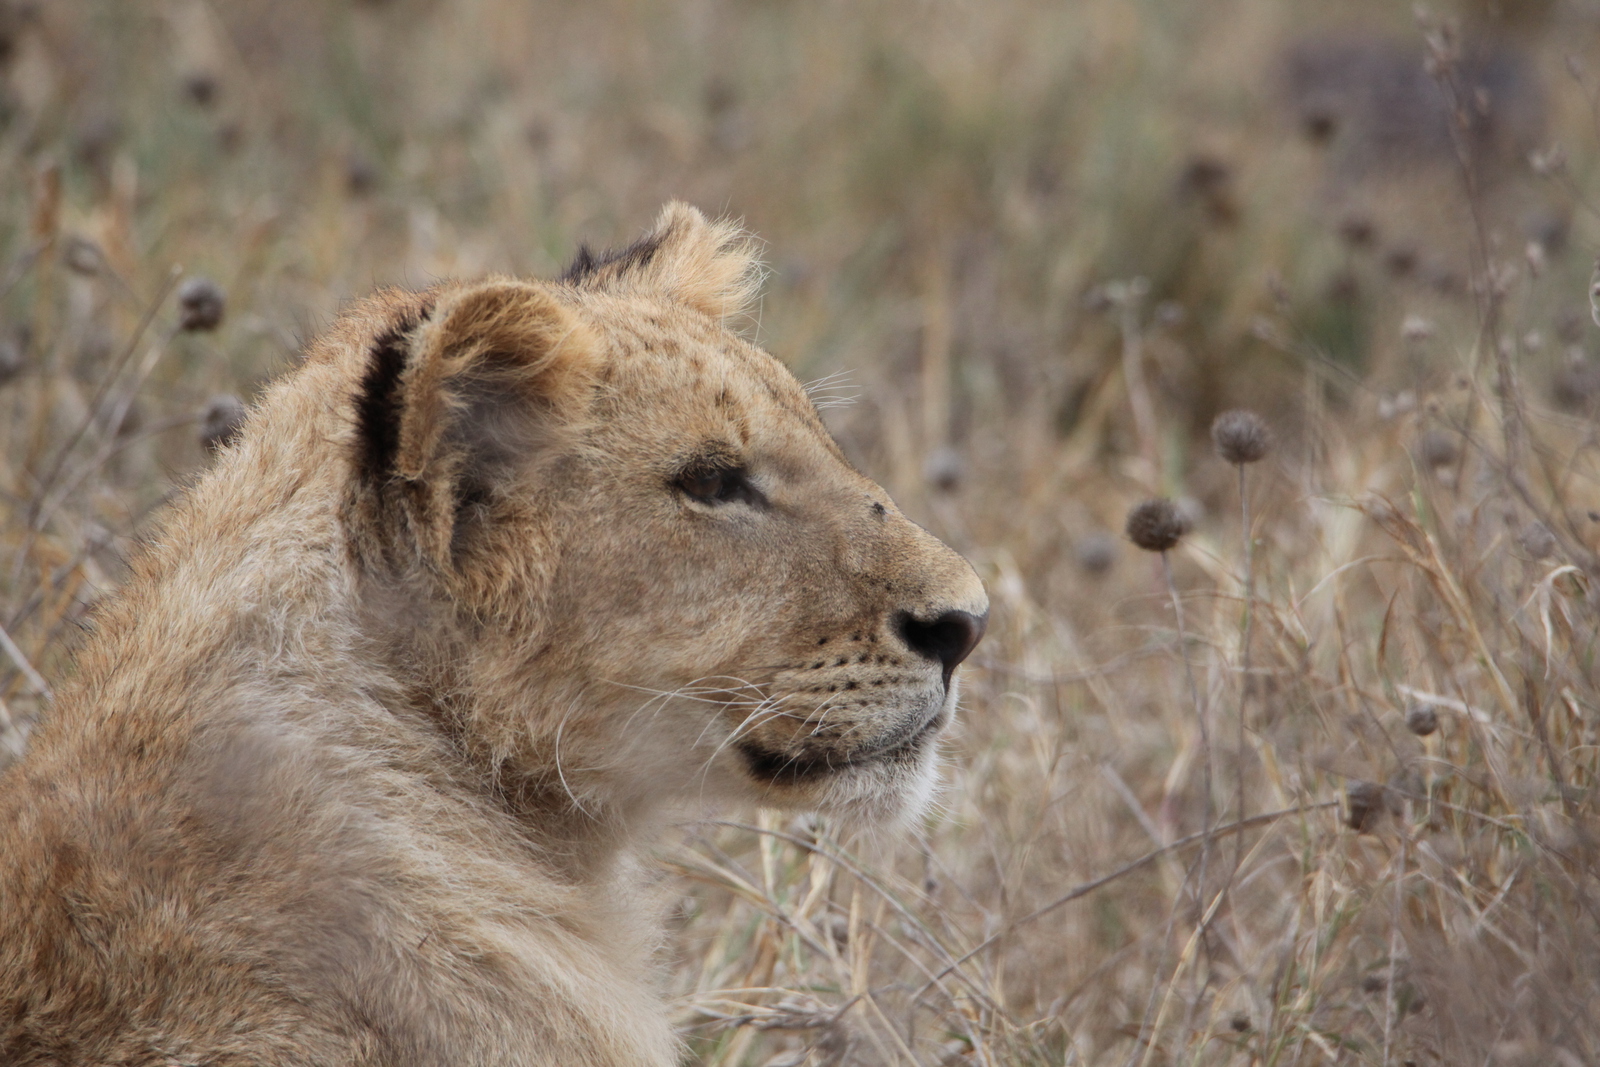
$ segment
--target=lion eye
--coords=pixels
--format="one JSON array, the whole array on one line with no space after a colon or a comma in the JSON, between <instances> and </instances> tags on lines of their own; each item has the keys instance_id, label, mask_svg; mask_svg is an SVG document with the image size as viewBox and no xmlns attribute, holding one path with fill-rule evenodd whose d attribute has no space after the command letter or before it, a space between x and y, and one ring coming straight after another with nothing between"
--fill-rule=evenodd
<instances>
[{"instance_id":1,"label":"lion eye","mask_svg":"<svg viewBox=\"0 0 1600 1067\"><path fill-rule=\"evenodd\" d=\"M722 504L738 501L752 501L756 494L743 471L735 468L697 468L684 472L675 481L675 486L692 499L705 504Z\"/></svg>"}]
</instances>

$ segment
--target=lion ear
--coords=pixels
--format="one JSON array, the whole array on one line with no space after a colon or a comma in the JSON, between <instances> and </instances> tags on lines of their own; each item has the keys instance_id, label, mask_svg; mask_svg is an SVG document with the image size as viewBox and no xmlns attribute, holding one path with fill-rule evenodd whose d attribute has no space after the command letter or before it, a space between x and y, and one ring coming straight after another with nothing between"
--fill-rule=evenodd
<instances>
[{"instance_id":1,"label":"lion ear","mask_svg":"<svg viewBox=\"0 0 1600 1067\"><path fill-rule=\"evenodd\" d=\"M494 280L445 292L422 315L400 320L373 345L355 406L355 476L381 529L399 520L417 549L442 565L461 543L464 529L493 502L497 488L566 422L578 417L598 375L598 348L587 327L540 285L511 280Z\"/></svg>"},{"instance_id":2,"label":"lion ear","mask_svg":"<svg viewBox=\"0 0 1600 1067\"><path fill-rule=\"evenodd\" d=\"M730 220L709 221L699 210L678 200L666 204L649 233L624 250L597 256L582 248L563 280L583 287L623 289L656 293L688 305L721 321L745 312L759 291L763 273L755 240Z\"/></svg>"}]
</instances>

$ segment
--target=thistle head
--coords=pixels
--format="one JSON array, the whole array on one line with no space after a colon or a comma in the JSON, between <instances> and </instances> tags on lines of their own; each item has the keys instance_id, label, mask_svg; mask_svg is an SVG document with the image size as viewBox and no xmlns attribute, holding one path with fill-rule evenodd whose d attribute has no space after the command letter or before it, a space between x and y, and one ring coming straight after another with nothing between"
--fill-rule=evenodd
<instances>
[{"instance_id":1,"label":"thistle head","mask_svg":"<svg viewBox=\"0 0 1600 1067\"><path fill-rule=\"evenodd\" d=\"M1125 531L1129 539L1139 548L1154 552L1164 552L1175 546L1190 527L1190 521L1170 499L1161 498L1146 501L1134 507L1128 514Z\"/></svg>"},{"instance_id":2,"label":"thistle head","mask_svg":"<svg viewBox=\"0 0 1600 1067\"><path fill-rule=\"evenodd\" d=\"M1266 456L1271 444L1271 435L1266 423L1254 412L1242 408L1224 412L1215 419L1211 428L1211 436L1218 455L1232 465L1243 465L1257 462Z\"/></svg>"}]
</instances>

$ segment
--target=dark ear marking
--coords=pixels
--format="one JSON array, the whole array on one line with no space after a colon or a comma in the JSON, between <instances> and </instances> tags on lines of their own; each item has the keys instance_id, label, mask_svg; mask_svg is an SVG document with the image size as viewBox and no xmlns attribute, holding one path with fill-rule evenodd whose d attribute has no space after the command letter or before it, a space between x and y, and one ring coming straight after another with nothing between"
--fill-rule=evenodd
<instances>
[{"instance_id":1,"label":"dark ear marking","mask_svg":"<svg viewBox=\"0 0 1600 1067\"><path fill-rule=\"evenodd\" d=\"M573 259L558 280L570 284L578 284L594 273L600 266L605 254L598 259L587 243L581 243Z\"/></svg>"},{"instance_id":2,"label":"dark ear marking","mask_svg":"<svg viewBox=\"0 0 1600 1067\"><path fill-rule=\"evenodd\" d=\"M355 401L356 415L356 464L358 476L370 484L379 485L392 474L398 447L403 402L400 393L400 383L406 364L410 336L432 312L430 303L424 305L416 315L406 314L376 340L370 354L370 360Z\"/></svg>"},{"instance_id":3,"label":"dark ear marking","mask_svg":"<svg viewBox=\"0 0 1600 1067\"><path fill-rule=\"evenodd\" d=\"M586 243L580 246L572 262L559 280L565 284L580 285L592 279L609 268L613 276L648 267L670 233L652 233L621 249L609 249L596 255Z\"/></svg>"},{"instance_id":4,"label":"dark ear marking","mask_svg":"<svg viewBox=\"0 0 1600 1067\"><path fill-rule=\"evenodd\" d=\"M398 388L405 361L405 331L397 326L380 337L372 349L368 368L362 380L361 390L356 399L357 433L356 445L358 474L365 480L377 483L391 468L398 445L401 405Z\"/></svg>"}]
</instances>

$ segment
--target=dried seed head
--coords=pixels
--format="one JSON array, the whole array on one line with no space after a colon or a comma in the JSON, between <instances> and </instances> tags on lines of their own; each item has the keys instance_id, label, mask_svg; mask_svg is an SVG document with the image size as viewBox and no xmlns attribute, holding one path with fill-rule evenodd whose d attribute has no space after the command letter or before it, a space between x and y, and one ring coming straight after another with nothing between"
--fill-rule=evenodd
<instances>
[{"instance_id":1,"label":"dried seed head","mask_svg":"<svg viewBox=\"0 0 1600 1067\"><path fill-rule=\"evenodd\" d=\"M1198 155L1190 159L1179 177L1177 191L1180 198L1194 201L1201 207L1209 221L1226 226L1238 220L1239 208L1232 193L1233 169L1227 162L1210 156Z\"/></svg>"},{"instance_id":2,"label":"dried seed head","mask_svg":"<svg viewBox=\"0 0 1600 1067\"><path fill-rule=\"evenodd\" d=\"M215 329L221 322L224 316L226 301L223 289L208 278L194 277L185 281L179 288L180 326L184 331L209 331Z\"/></svg>"},{"instance_id":3,"label":"dried seed head","mask_svg":"<svg viewBox=\"0 0 1600 1067\"><path fill-rule=\"evenodd\" d=\"M1370 218L1362 215L1351 215L1341 220L1338 226L1338 233L1342 240L1352 248L1363 249L1374 244L1376 237L1376 226Z\"/></svg>"},{"instance_id":4,"label":"dried seed head","mask_svg":"<svg viewBox=\"0 0 1600 1067\"><path fill-rule=\"evenodd\" d=\"M346 160L345 171L345 187L348 194L354 197L362 197L370 194L378 187L380 175L377 166L367 157L360 155L352 155Z\"/></svg>"},{"instance_id":5,"label":"dried seed head","mask_svg":"<svg viewBox=\"0 0 1600 1067\"><path fill-rule=\"evenodd\" d=\"M1099 576L1109 571L1115 562L1117 551L1117 542L1113 536L1103 531L1097 531L1086 535L1076 543L1075 550L1077 564L1084 572L1092 576Z\"/></svg>"},{"instance_id":6,"label":"dried seed head","mask_svg":"<svg viewBox=\"0 0 1600 1067\"><path fill-rule=\"evenodd\" d=\"M1459 295L1467 288L1461 275L1445 266L1435 263L1428 266L1424 273L1423 280L1436 292L1443 295Z\"/></svg>"},{"instance_id":7,"label":"dried seed head","mask_svg":"<svg viewBox=\"0 0 1600 1067\"><path fill-rule=\"evenodd\" d=\"M830 936L836 946L841 952L848 948L849 942L849 921L847 917L839 914L830 914L824 918L820 924L824 932Z\"/></svg>"},{"instance_id":8,"label":"dried seed head","mask_svg":"<svg viewBox=\"0 0 1600 1067\"><path fill-rule=\"evenodd\" d=\"M1383 267L1392 277L1399 278L1408 277L1415 271L1418 261L1418 254L1414 249L1404 246L1397 246L1387 250L1382 257Z\"/></svg>"},{"instance_id":9,"label":"dried seed head","mask_svg":"<svg viewBox=\"0 0 1600 1067\"><path fill-rule=\"evenodd\" d=\"M210 452L215 452L231 444L237 439L247 415L246 407L239 398L230 394L221 394L209 399L200 414L198 437L201 444Z\"/></svg>"},{"instance_id":10,"label":"dried seed head","mask_svg":"<svg viewBox=\"0 0 1600 1067\"><path fill-rule=\"evenodd\" d=\"M1172 501L1164 498L1145 501L1132 509L1128 514L1125 531L1129 539L1142 549L1154 552L1163 552L1173 547L1190 528L1189 521Z\"/></svg>"},{"instance_id":11,"label":"dried seed head","mask_svg":"<svg viewBox=\"0 0 1600 1067\"><path fill-rule=\"evenodd\" d=\"M952 492L959 488L965 473L965 466L961 454L955 449L949 446L942 446L933 450L925 460L923 474L928 483L936 489L943 492Z\"/></svg>"},{"instance_id":12,"label":"dried seed head","mask_svg":"<svg viewBox=\"0 0 1600 1067\"><path fill-rule=\"evenodd\" d=\"M1307 110L1301 117L1300 122L1302 133L1314 143L1324 144L1331 140L1338 127L1338 116L1330 109L1323 107L1315 107Z\"/></svg>"},{"instance_id":13,"label":"dried seed head","mask_svg":"<svg viewBox=\"0 0 1600 1067\"><path fill-rule=\"evenodd\" d=\"M1349 827L1360 833L1372 832L1385 807L1385 790L1383 786L1370 782L1357 780L1349 783L1346 792L1347 807L1346 822Z\"/></svg>"},{"instance_id":14,"label":"dried seed head","mask_svg":"<svg viewBox=\"0 0 1600 1067\"><path fill-rule=\"evenodd\" d=\"M97 175L107 174L113 152L122 135L121 125L115 117L104 113L90 115L76 127L73 137L73 155L87 170Z\"/></svg>"},{"instance_id":15,"label":"dried seed head","mask_svg":"<svg viewBox=\"0 0 1600 1067\"><path fill-rule=\"evenodd\" d=\"M1438 729L1438 717L1436 709L1432 704L1420 701L1410 703L1405 712L1405 723L1408 730L1418 736L1429 736Z\"/></svg>"},{"instance_id":16,"label":"dried seed head","mask_svg":"<svg viewBox=\"0 0 1600 1067\"><path fill-rule=\"evenodd\" d=\"M91 239L74 234L67 242L63 255L63 259L67 267L75 273L85 276L94 276L100 272L102 256L99 246Z\"/></svg>"},{"instance_id":17,"label":"dried seed head","mask_svg":"<svg viewBox=\"0 0 1600 1067\"><path fill-rule=\"evenodd\" d=\"M16 339L11 337L0 338L0 387L4 386L14 379L21 375L26 366L26 356L23 345Z\"/></svg>"},{"instance_id":18,"label":"dried seed head","mask_svg":"<svg viewBox=\"0 0 1600 1067\"><path fill-rule=\"evenodd\" d=\"M1081 304L1085 311L1096 314L1103 313L1110 310L1114 305L1111 294L1105 285L1096 285L1086 290L1081 299Z\"/></svg>"},{"instance_id":19,"label":"dried seed head","mask_svg":"<svg viewBox=\"0 0 1600 1067\"><path fill-rule=\"evenodd\" d=\"M1553 378L1551 386L1552 397L1561 408L1571 411L1584 411L1600 393L1600 363L1580 357L1576 359L1569 359Z\"/></svg>"},{"instance_id":20,"label":"dried seed head","mask_svg":"<svg viewBox=\"0 0 1600 1067\"><path fill-rule=\"evenodd\" d=\"M1534 559L1544 559L1554 555L1558 547L1556 539L1551 530L1543 523L1535 520L1529 522L1517 536L1518 545Z\"/></svg>"},{"instance_id":21,"label":"dried seed head","mask_svg":"<svg viewBox=\"0 0 1600 1067\"><path fill-rule=\"evenodd\" d=\"M1213 189L1228 184L1232 179L1232 168L1224 161L1205 155L1196 155L1189 160L1179 178L1180 187L1186 191L1201 192Z\"/></svg>"},{"instance_id":22,"label":"dried seed head","mask_svg":"<svg viewBox=\"0 0 1600 1067\"><path fill-rule=\"evenodd\" d=\"M206 109L216 102L219 91L219 85L217 77L209 71L200 70L191 72L183 77L181 88L184 94L193 104Z\"/></svg>"},{"instance_id":23,"label":"dried seed head","mask_svg":"<svg viewBox=\"0 0 1600 1067\"><path fill-rule=\"evenodd\" d=\"M1254 463L1265 457L1271 445L1271 435L1264 421L1251 410L1235 409L1220 414L1212 424L1211 435L1218 455L1230 464L1239 465Z\"/></svg>"},{"instance_id":24,"label":"dried seed head","mask_svg":"<svg viewBox=\"0 0 1600 1067\"><path fill-rule=\"evenodd\" d=\"M1445 467L1456 462L1459 452L1455 435L1449 432L1435 429L1425 433L1417 444L1417 457L1427 466L1431 468Z\"/></svg>"}]
</instances>

